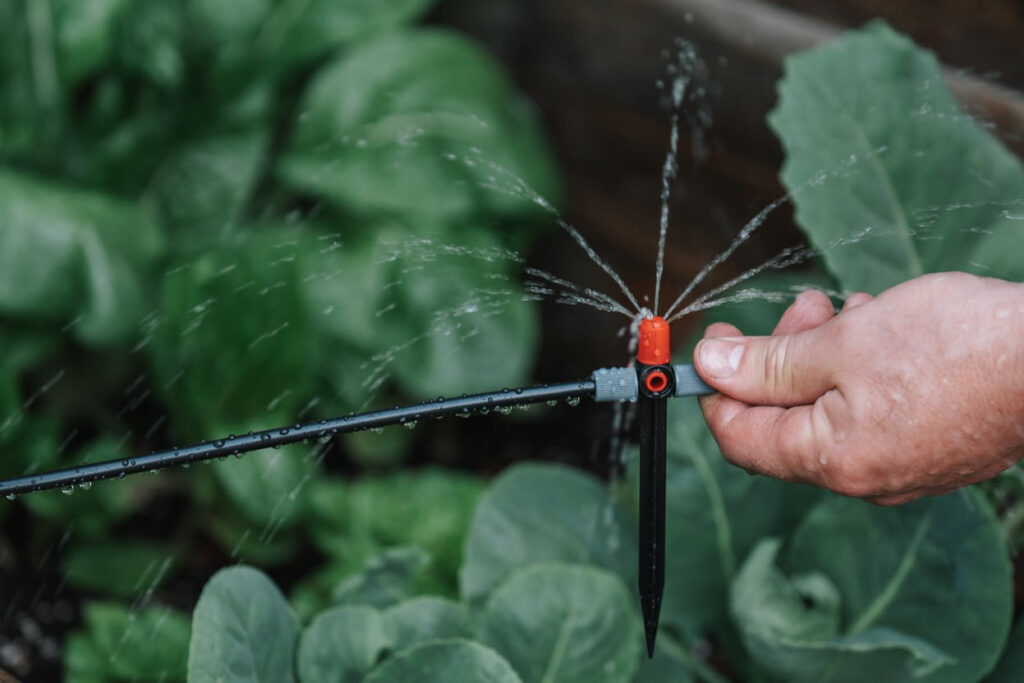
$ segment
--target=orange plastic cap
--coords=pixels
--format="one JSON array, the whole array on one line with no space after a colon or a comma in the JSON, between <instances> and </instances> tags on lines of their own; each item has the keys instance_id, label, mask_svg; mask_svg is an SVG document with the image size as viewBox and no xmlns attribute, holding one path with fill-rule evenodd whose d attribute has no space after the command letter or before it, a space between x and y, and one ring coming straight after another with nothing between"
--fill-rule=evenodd
<instances>
[{"instance_id":1,"label":"orange plastic cap","mask_svg":"<svg viewBox=\"0 0 1024 683\"><path fill-rule=\"evenodd\" d=\"M639 328L639 341L637 359L640 363L648 365L658 365L670 363L670 335L668 323L661 316L655 316L641 321Z\"/></svg>"}]
</instances>

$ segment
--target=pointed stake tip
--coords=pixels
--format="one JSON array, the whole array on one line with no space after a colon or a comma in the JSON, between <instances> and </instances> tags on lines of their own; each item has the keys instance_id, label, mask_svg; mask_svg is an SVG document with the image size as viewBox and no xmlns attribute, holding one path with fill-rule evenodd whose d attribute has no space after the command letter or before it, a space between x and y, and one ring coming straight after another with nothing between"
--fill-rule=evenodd
<instances>
[{"instance_id":1,"label":"pointed stake tip","mask_svg":"<svg viewBox=\"0 0 1024 683\"><path fill-rule=\"evenodd\" d=\"M648 657L653 658L658 625L656 624L645 623L645 634Z\"/></svg>"}]
</instances>

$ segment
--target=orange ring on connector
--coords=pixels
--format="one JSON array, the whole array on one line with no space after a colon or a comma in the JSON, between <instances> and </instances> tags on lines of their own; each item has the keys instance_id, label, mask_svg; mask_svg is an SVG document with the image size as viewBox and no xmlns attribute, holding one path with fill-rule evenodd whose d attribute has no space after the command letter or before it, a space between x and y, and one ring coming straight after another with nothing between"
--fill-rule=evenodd
<instances>
[{"instance_id":1,"label":"orange ring on connector","mask_svg":"<svg viewBox=\"0 0 1024 683\"><path fill-rule=\"evenodd\" d=\"M644 379L645 386L652 393L657 394L664 390L668 384L668 377L662 370L654 370L649 372Z\"/></svg>"}]
</instances>

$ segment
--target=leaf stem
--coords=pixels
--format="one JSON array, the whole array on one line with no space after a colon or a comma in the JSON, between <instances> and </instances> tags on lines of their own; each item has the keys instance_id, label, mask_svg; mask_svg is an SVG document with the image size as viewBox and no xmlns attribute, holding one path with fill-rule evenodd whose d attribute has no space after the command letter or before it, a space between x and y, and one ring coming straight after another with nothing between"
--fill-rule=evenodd
<instances>
[{"instance_id":1,"label":"leaf stem","mask_svg":"<svg viewBox=\"0 0 1024 683\"><path fill-rule=\"evenodd\" d=\"M921 521L898 567L884 588L855 621L848 630L848 634L854 634L862 631L871 626L874 622L888 607L895 595L906 579L912 568L916 559L917 552L931 524L931 519L930 515Z\"/></svg>"}]
</instances>

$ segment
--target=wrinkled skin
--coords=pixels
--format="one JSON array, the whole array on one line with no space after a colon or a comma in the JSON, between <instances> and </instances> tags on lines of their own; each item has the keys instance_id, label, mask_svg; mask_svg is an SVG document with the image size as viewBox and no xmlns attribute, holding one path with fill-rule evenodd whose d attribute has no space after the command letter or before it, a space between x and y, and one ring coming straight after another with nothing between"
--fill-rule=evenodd
<instances>
[{"instance_id":1,"label":"wrinkled skin","mask_svg":"<svg viewBox=\"0 0 1024 683\"><path fill-rule=\"evenodd\" d=\"M711 325L695 351L695 364L701 376L721 393L702 398L701 407L725 458L746 470L796 482L805 482L884 505L901 504L923 496L942 494L996 475L1024 456L1024 285L959 273L925 275L892 288L875 297L862 293L851 295L838 315L824 293L803 292L783 315L771 337L743 337L739 328L723 323Z\"/></svg>"}]
</instances>

